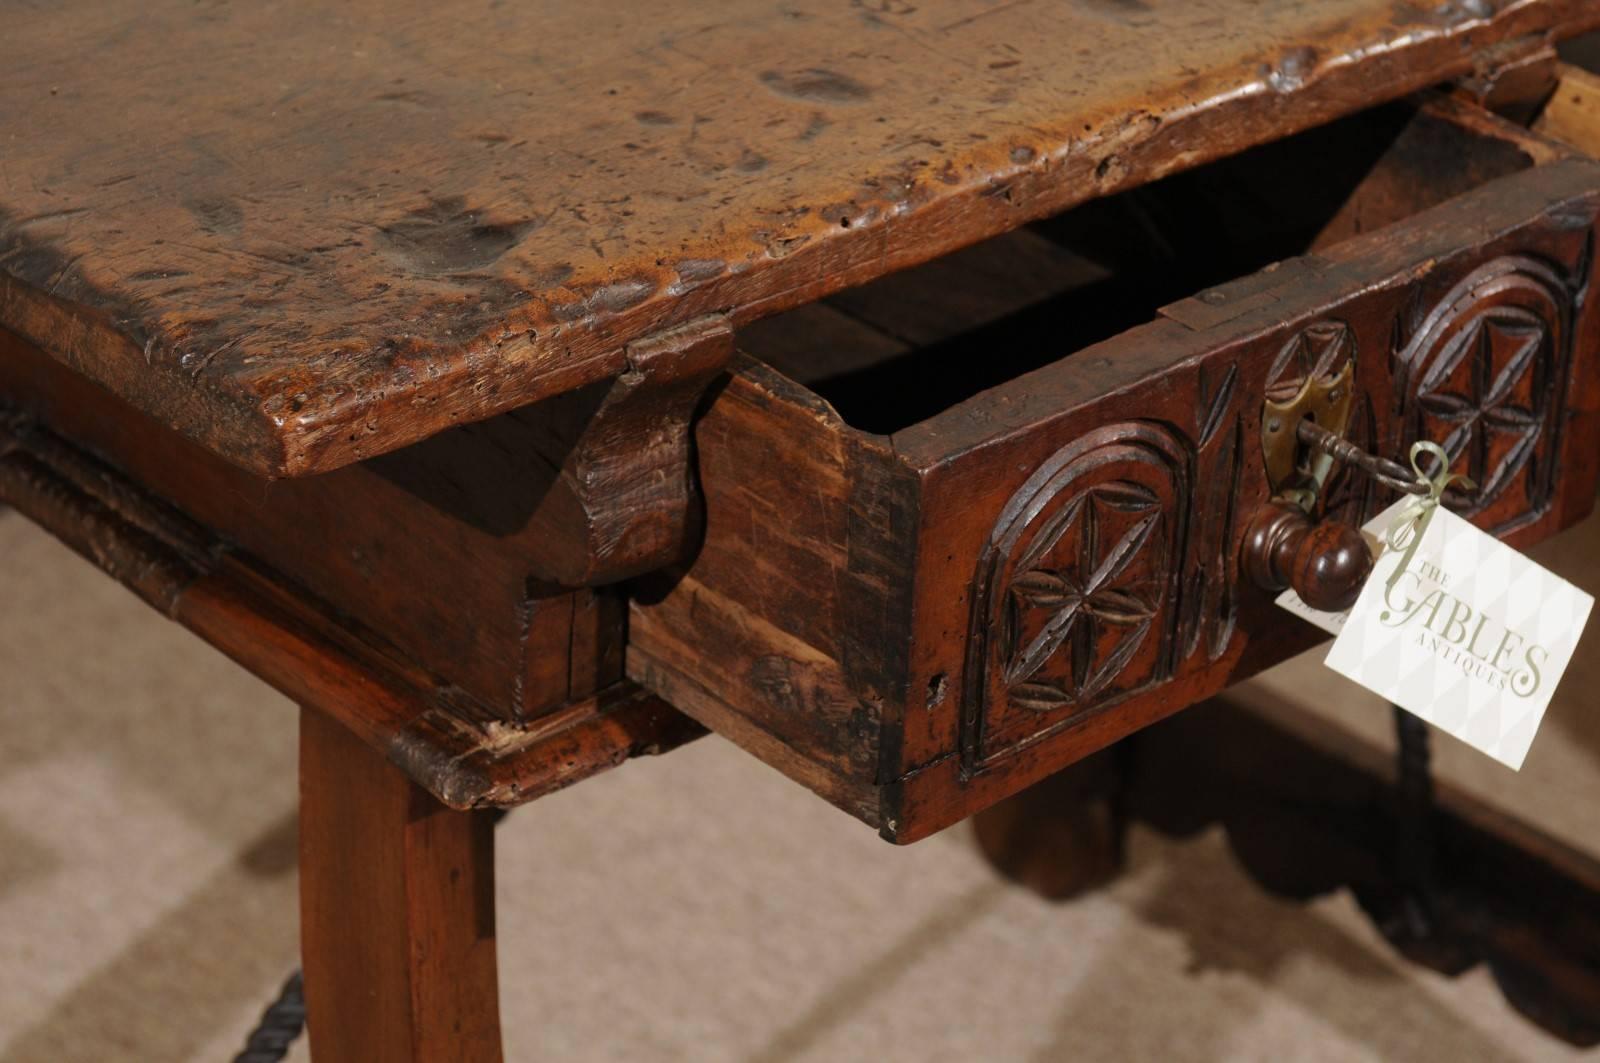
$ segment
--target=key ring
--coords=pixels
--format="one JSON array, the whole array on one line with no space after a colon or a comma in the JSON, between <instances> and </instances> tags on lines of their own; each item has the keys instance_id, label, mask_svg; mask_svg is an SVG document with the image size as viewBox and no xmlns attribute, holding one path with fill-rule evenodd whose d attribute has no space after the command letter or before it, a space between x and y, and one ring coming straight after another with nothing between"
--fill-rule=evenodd
<instances>
[{"instance_id":1,"label":"key ring","mask_svg":"<svg viewBox=\"0 0 1600 1063\"><path fill-rule=\"evenodd\" d=\"M1417 441L1410 449L1410 472L1397 462L1374 455L1307 419L1302 419L1296 428L1299 441L1338 460L1349 463L1385 485L1412 498L1396 515L1385 535L1386 549L1404 551L1404 557L1389 578L1390 586L1408 566L1446 489L1456 482L1471 490L1475 485L1467 476L1449 473L1450 458L1441 446L1430 441ZM1421 462L1423 455L1433 457L1435 466L1432 472L1424 472Z\"/></svg>"},{"instance_id":2,"label":"key ring","mask_svg":"<svg viewBox=\"0 0 1600 1063\"><path fill-rule=\"evenodd\" d=\"M1442 499L1444 490L1457 481L1469 490L1476 486L1469 477L1449 472L1449 456L1438 444L1428 441L1418 441L1410 448L1410 462L1416 474L1414 482L1422 488L1394 517L1385 535L1387 549L1404 551L1401 560L1389 576L1388 587L1392 589L1400 574L1408 568ZM1425 454L1434 458L1436 465L1432 473L1424 473L1419 459Z\"/></svg>"}]
</instances>

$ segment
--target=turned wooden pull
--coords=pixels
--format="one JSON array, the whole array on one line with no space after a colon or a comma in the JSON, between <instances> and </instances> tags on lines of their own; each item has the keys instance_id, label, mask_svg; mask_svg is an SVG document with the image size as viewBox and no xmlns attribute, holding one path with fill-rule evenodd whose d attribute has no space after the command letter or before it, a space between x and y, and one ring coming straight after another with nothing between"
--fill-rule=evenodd
<instances>
[{"instance_id":1,"label":"turned wooden pull","mask_svg":"<svg viewBox=\"0 0 1600 1063\"><path fill-rule=\"evenodd\" d=\"M1301 600L1314 609L1339 612L1353 606L1373 566L1373 558L1367 542L1356 528L1332 520L1313 525L1309 516L1295 504L1276 500L1259 507L1246 529L1242 558L1246 573L1262 589L1277 591L1292 587Z\"/></svg>"}]
</instances>

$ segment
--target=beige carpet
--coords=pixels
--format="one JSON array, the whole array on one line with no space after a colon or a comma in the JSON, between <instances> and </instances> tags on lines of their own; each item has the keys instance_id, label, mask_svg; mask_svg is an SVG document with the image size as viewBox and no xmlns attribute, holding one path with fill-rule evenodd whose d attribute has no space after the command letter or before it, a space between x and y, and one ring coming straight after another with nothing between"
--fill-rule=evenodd
<instances>
[{"instance_id":1,"label":"beige carpet","mask_svg":"<svg viewBox=\"0 0 1600 1063\"><path fill-rule=\"evenodd\" d=\"M964 827L901 851L716 738L666 757L640 762L514 813L499 830L502 1000L509 1059L744 1061L899 1060L1438 1060L1563 1059L1572 1054L1512 1014L1481 970L1454 982L1401 966L1342 895L1303 908L1265 898L1235 869L1216 835L1180 845L1138 833L1130 874L1102 896L1054 906L1000 883L977 857ZM18 517L0 514L0 692L0 1059L7 1063L228 1060L296 958L294 814L295 713L289 704L144 607ZM1600 673L1593 637L1519 776L1447 740L1440 750L1449 772L1593 850L1600 850L1600 724L1591 713ZM1270 675L1249 696L1317 696L1354 727L1384 735L1388 713L1309 659ZM1600 588L1600 522L1540 552Z\"/></svg>"}]
</instances>

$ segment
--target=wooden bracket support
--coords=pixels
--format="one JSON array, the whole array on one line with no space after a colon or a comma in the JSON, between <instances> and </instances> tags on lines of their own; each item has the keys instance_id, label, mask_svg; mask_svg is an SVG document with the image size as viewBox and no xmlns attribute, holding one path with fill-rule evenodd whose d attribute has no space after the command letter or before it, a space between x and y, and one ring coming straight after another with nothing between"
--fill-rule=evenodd
<instances>
[{"instance_id":1,"label":"wooden bracket support","mask_svg":"<svg viewBox=\"0 0 1600 1063\"><path fill-rule=\"evenodd\" d=\"M692 465L691 429L695 414L733 352L733 330L721 315L707 315L638 340L625 347L625 370L613 379L594 383L491 419L447 431L402 451L368 460L365 467L453 519L514 545L528 576L546 592L611 584L679 561L698 538L699 502Z\"/></svg>"},{"instance_id":2,"label":"wooden bracket support","mask_svg":"<svg viewBox=\"0 0 1600 1063\"><path fill-rule=\"evenodd\" d=\"M536 444L558 473L532 517L548 529L549 553L535 560L537 575L566 588L613 583L681 560L699 535L700 510L691 457L691 427L696 410L733 352L732 332L725 318L709 315L638 341L626 347L626 371L604 386L598 398L562 398L529 409L530 418L548 414L553 422Z\"/></svg>"}]
</instances>

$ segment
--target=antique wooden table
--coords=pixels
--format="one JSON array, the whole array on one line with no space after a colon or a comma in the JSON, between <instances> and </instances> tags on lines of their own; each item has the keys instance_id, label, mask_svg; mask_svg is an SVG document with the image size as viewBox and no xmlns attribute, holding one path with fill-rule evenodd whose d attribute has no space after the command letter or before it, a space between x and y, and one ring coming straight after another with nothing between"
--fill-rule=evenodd
<instances>
[{"instance_id":1,"label":"antique wooden table","mask_svg":"<svg viewBox=\"0 0 1600 1063\"><path fill-rule=\"evenodd\" d=\"M1152 726L1319 637L1271 605L1274 586L1334 602L1357 585L1367 559L1354 527L1393 496L1351 468L1318 461L1291 424L1313 405L1324 428L1391 459L1416 438L1439 439L1479 486L1449 504L1519 544L1550 534L1589 511L1600 465L1600 313L1590 295L1600 171L1600 94L1551 45L1600 24L1595 0L1085 0L1051 5L964 0L595 4L150 4L10 5L0 56L0 497L302 705L302 928L310 1034L318 1060L498 1059L491 813L714 730L901 844L983 812L983 842L1004 870L1059 892L1111 871L1129 817L1181 832L1219 818L1265 884L1299 896L1347 883L1406 954L1450 971L1487 959L1517 1007L1571 1041L1600 1040L1600 870L1585 857L1427 781L1414 738L1398 787L1364 754L1301 725L1203 708Z\"/></svg>"}]
</instances>

